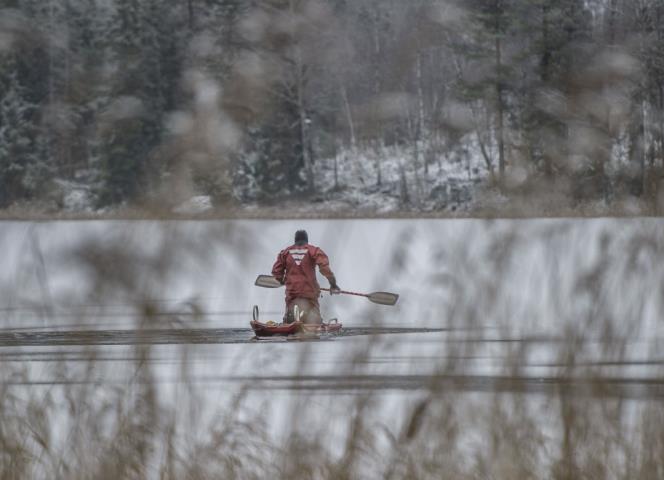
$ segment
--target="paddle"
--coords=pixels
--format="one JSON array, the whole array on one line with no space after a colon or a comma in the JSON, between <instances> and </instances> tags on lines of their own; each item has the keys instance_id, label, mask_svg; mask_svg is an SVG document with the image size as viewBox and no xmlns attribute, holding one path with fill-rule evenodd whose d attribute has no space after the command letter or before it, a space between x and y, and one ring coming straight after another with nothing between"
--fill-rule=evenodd
<instances>
[{"instance_id":1,"label":"paddle","mask_svg":"<svg viewBox=\"0 0 664 480\"><path fill-rule=\"evenodd\" d=\"M267 288L278 288L282 286L282 285L276 278L271 275L259 275L256 280L255 283L256 286Z\"/></svg>"},{"instance_id":2,"label":"paddle","mask_svg":"<svg viewBox=\"0 0 664 480\"><path fill-rule=\"evenodd\" d=\"M373 303L390 306L396 305L399 295L397 294L386 292L375 292L367 294L342 290L338 293L364 297ZM274 277L270 275L259 275L255 282L256 286L267 288L278 288L282 286L280 282ZM321 288L321 290L330 291L330 288Z\"/></svg>"}]
</instances>

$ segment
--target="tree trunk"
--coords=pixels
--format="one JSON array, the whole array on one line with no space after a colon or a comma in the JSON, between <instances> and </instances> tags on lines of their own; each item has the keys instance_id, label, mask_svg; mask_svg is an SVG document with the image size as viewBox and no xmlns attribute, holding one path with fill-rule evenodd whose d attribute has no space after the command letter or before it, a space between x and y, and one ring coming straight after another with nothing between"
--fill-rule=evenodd
<instances>
[{"instance_id":1,"label":"tree trunk","mask_svg":"<svg viewBox=\"0 0 664 480\"><path fill-rule=\"evenodd\" d=\"M192 31L194 30L194 12L193 1L195 0L187 0L188 16L188 22L189 30Z\"/></svg>"},{"instance_id":2,"label":"tree trunk","mask_svg":"<svg viewBox=\"0 0 664 480\"><path fill-rule=\"evenodd\" d=\"M657 114L658 120L658 127L657 132L659 147L658 155L662 162L661 167L664 168L664 85L661 78L660 78L657 84L658 102L658 110ZM656 23L658 44L661 44L663 31L662 26L662 20L661 16L662 6L658 5L656 8Z\"/></svg>"},{"instance_id":3,"label":"tree trunk","mask_svg":"<svg viewBox=\"0 0 664 480\"><path fill-rule=\"evenodd\" d=\"M382 142L378 142L380 143L374 147L375 155L375 164L377 173L376 186L381 188L382 184L382 169L381 164L382 146Z\"/></svg>"},{"instance_id":4,"label":"tree trunk","mask_svg":"<svg viewBox=\"0 0 664 480\"><path fill-rule=\"evenodd\" d=\"M305 86L304 73L304 65L301 53L298 49L296 69L297 80L296 84L297 92L297 103L300 131L300 139L302 151L302 155L307 181L307 191L312 194L315 189L313 162L310 147L310 143L309 126L310 120L307 115L305 104L304 91Z\"/></svg>"},{"instance_id":5,"label":"tree trunk","mask_svg":"<svg viewBox=\"0 0 664 480\"><path fill-rule=\"evenodd\" d=\"M400 198L402 206L406 206L410 204L410 198L408 190L407 179L405 169L401 162L399 167L400 179Z\"/></svg>"},{"instance_id":6,"label":"tree trunk","mask_svg":"<svg viewBox=\"0 0 664 480\"><path fill-rule=\"evenodd\" d=\"M379 69L381 54L380 42L379 29L379 17L377 12L374 17L373 28L374 55L373 62L373 86L374 94L377 95L379 94L381 89L380 74L380 69Z\"/></svg>"},{"instance_id":7,"label":"tree trunk","mask_svg":"<svg viewBox=\"0 0 664 480\"><path fill-rule=\"evenodd\" d=\"M349 131L350 140L350 144L351 150L356 150L356 138L353 118L351 108L348 100L347 91L345 85L342 83L340 88L342 100L344 104L344 108L347 120Z\"/></svg>"},{"instance_id":8,"label":"tree trunk","mask_svg":"<svg viewBox=\"0 0 664 480\"><path fill-rule=\"evenodd\" d=\"M334 188L335 192L339 188L338 183L338 152L335 152L334 159Z\"/></svg>"},{"instance_id":9,"label":"tree trunk","mask_svg":"<svg viewBox=\"0 0 664 480\"><path fill-rule=\"evenodd\" d=\"M495 51L496 71L496 94L497 124L497 138L499 162L499 174L501 185L504 179L505 167L504 136L504 115L502 75L502 51L500 15L501 13L501 2L497 1L498 10L496 13Z\"/></svg>"},{"instance_id":10,"label":"tree trunk","mask_svg":"<svg viewBox=\"0 0 664 480\"><path fill-rule=\"evenodd\" d=\"M373 56L372 60L373 66L373 83L372 87L375 103L378 104L378 97L382 90L380 70L381 54L381 48L379 30L379 15L377 11L373 18ZM375 123L373 133L376 138L382 143L383 136L381 125L381 121L377 110L371 121ZM378 183L380 184L380 173L379 175Z\"/></svg>"},{"instance_id":11,"label":"tree trunk","mask_svg":"<svg viewBox=\"0 0 664 480\"><path fill-rule=\"evenodd\" d=\"M658 117L658 121L659 127L657 130L658 142L659 146L658 155L662 163L660 167L664 167L664 86L660 83L658 86L658 97L659 109L657 113Z\"/></svg>"},{"instance_id":12,"label":"tree trunk","mask_svg":"<svg viewBox=\"0 0 664 480\"><path fill-rule=\"evenodd\" d=\"M304 164L307 181L307 189L309 193L314 192L315 188L313 165L313 161L311 153L310 144L308 118L302 104L298 105L299 114L300 132L302 152L302 156Z\"/></svg>"},{"instance_id":13,"label":"tree trunk","mask_svg":"<svg viewBox=\"0 0 664 480\"><path fill-rule=\"evenodd\" d=\"M609 9L608 28L608 39L609 45L614 45L616 41L615 26L616 28L616 13L617 7L616 0L610 0L608 8Z\"/></svg>"},{"instance_id":14,"label":"tree trunk","mask_svg":"<svg viewBox=\"0 0 664 480\"><path fill-rule=\"evenodd\" d=\"M416 142L421 143L427 143L428 137L427 131L425 125L425 109L423 89L422 85L423 81L422 74L422 57L421 52L418 51L416 59L416 76L417 84L418 106L418 120ZM428 164L426 154L423 152L422 157L425 177L428 176ZM418 145L417 151L422 152L422 146ZM426 152L427 145L424 145L424 152Z\"/></svg>"},{"instance_id":15,"label":"tree trunk","mask_svg":"<svg viewBox=\"0 0 664 480\"><path fill-rule=\"evenodd\" d=\"M489 154L478 130L476 128L476 134L481 153L490 176L492 183L495 182L495 176L494 169L490 154Z\"/></svg>"},{"instance_id":16,"label":"tree trunk","mask_svg":"<svg viewBox=\"0 0 664 480\"><path fill-rule=\"evenodd\" d=\"M540 62L540 78L542 85L546 88L550 80L550 68L552 55L550 42L549 15L550 8L546 1L542 6L542 50ZM542 112L538 112L537 116L535 140L541 148L544 173L549 179L553 174L552 157L548 145L545 145L543 132L547 130L551 127L551 122L547 115Z\"/></svg>"},{"instance_id":17,"label":"tree trunk","mask_svg":"<svg viewBox=\"0 0 664 480\"><path fill-rule=\"evenodd\" d=\"M646 100L644 99L641 106L641 121L639 134L640 150L640 197L646 189L646 165L647 149L646 140L647 124L646 126L647 118L647 109Z\"/></svg>"}]
</instances>

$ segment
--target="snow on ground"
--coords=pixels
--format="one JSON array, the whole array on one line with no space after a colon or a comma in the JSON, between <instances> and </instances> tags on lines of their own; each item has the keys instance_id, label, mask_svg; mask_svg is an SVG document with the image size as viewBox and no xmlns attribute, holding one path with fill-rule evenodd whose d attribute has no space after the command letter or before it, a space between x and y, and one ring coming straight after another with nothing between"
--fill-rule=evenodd
<instances>
[{"instance_id":1,"label":"snow on ground","mask_svg":"<svg viewBox=\"0 0 664 480\"><path fill-rule=\"evenodd\" d=\"M202 195L192 197L186 201L174 208L173 211L174 213L183 214L198 214L210 211L212 208L212 201L210 196Z\"/></svg>"},{"instance_id":2,"label":"snow on ground","mask_svg":"<svg viewBox=\"0 0 664 480\"><path fill-rule=\"evenodd\" d=\"M374 148L342 150L335 157L318 160L316 164L317 186L323 191L317 198L325 202L330 210L334 206L340 210L359 209L380 214L407 210L424 211L450 211L465 210L471 207L475 191L480 183L487 178L487 173L479 156L472 147L459 147L446 155L438 154L429 160L428 173L424 170L422 153L429 148L422 143L416 158L414 147L402 146L383 146Z\"/></svg>"},{"instance_id":3,"label":"snow on ground","mask_svg":"<svg viewBox=\"0 0 664 480\"><path fill-rule=\"evenodd\" d=\"M317 159L315 163L316 194L304 201L295 199L291 201L290 209L301 214L321 212L363 212L379 214L408 211L431 212L463 212L472 209L477 192L489 176L477 146L468 141L445 153L427 154L429 159L428 172L423 168L424 153L432 150L426 142L420 142L417 156L413 146L400 145L347 149L340 150L334 157ZM106 213L108 208L96 211L96 198L93 192L94 175L86 170L81 179L75 181L56 179L57 193L62 210L66 213ZM210 212L214 207L213 199L207 195L195 195L173 208L173 213L184 215L196 215ZM242 207L250 211L256 207L251 201L257 197L257 185L237 189L236 196L245 200Z\"/></svg>"}]
</instances>

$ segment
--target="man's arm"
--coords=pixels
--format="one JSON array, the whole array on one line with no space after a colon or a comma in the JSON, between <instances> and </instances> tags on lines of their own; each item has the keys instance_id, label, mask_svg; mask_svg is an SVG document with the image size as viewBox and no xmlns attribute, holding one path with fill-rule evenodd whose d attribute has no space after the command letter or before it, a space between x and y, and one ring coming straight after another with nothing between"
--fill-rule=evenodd
<instances>
[{"instance_id":1,"label":"man's arm","mask_svg":"<svg viewBox=\"0 0 664 480\"><path fill-rule=\"evenodd\" d=\"M336 293L340 290L337 284L335 276L331 269L329 265L329 260L328 256L324 253L322 249L317 248L313 256L316 264L319 268L321 274L327 278L330 284L331 293Z\"/></svg>"},{"instance_id":2,"label":"man's arm","mask_svg":"<svg viewBox=\"0 0 664 480\"><path fill-rule=\"evenodd\" d=\"M284 257L283 252L280 252L277 257L277 259L273 266L272 271L272 275L283 285L285 281L285 273L286 265Z\"/></svg>"}]
</instances>

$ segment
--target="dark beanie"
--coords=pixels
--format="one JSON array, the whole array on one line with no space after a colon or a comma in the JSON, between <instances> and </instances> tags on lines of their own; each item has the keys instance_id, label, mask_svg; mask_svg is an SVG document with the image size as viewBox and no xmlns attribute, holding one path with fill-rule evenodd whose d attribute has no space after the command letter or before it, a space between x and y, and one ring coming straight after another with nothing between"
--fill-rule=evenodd
<instances>
[{"instance_id":1,"label":"dark beanie","mask_svg":"<svg viewBox=\"0 0 664 480\"><path fill-rule=\"evenodd\" d=\"M308 235L306 231L304 230L298 230L295 234L295 244L300 245L304 245L308 243Z\"/></svg>"}]
</instances>

